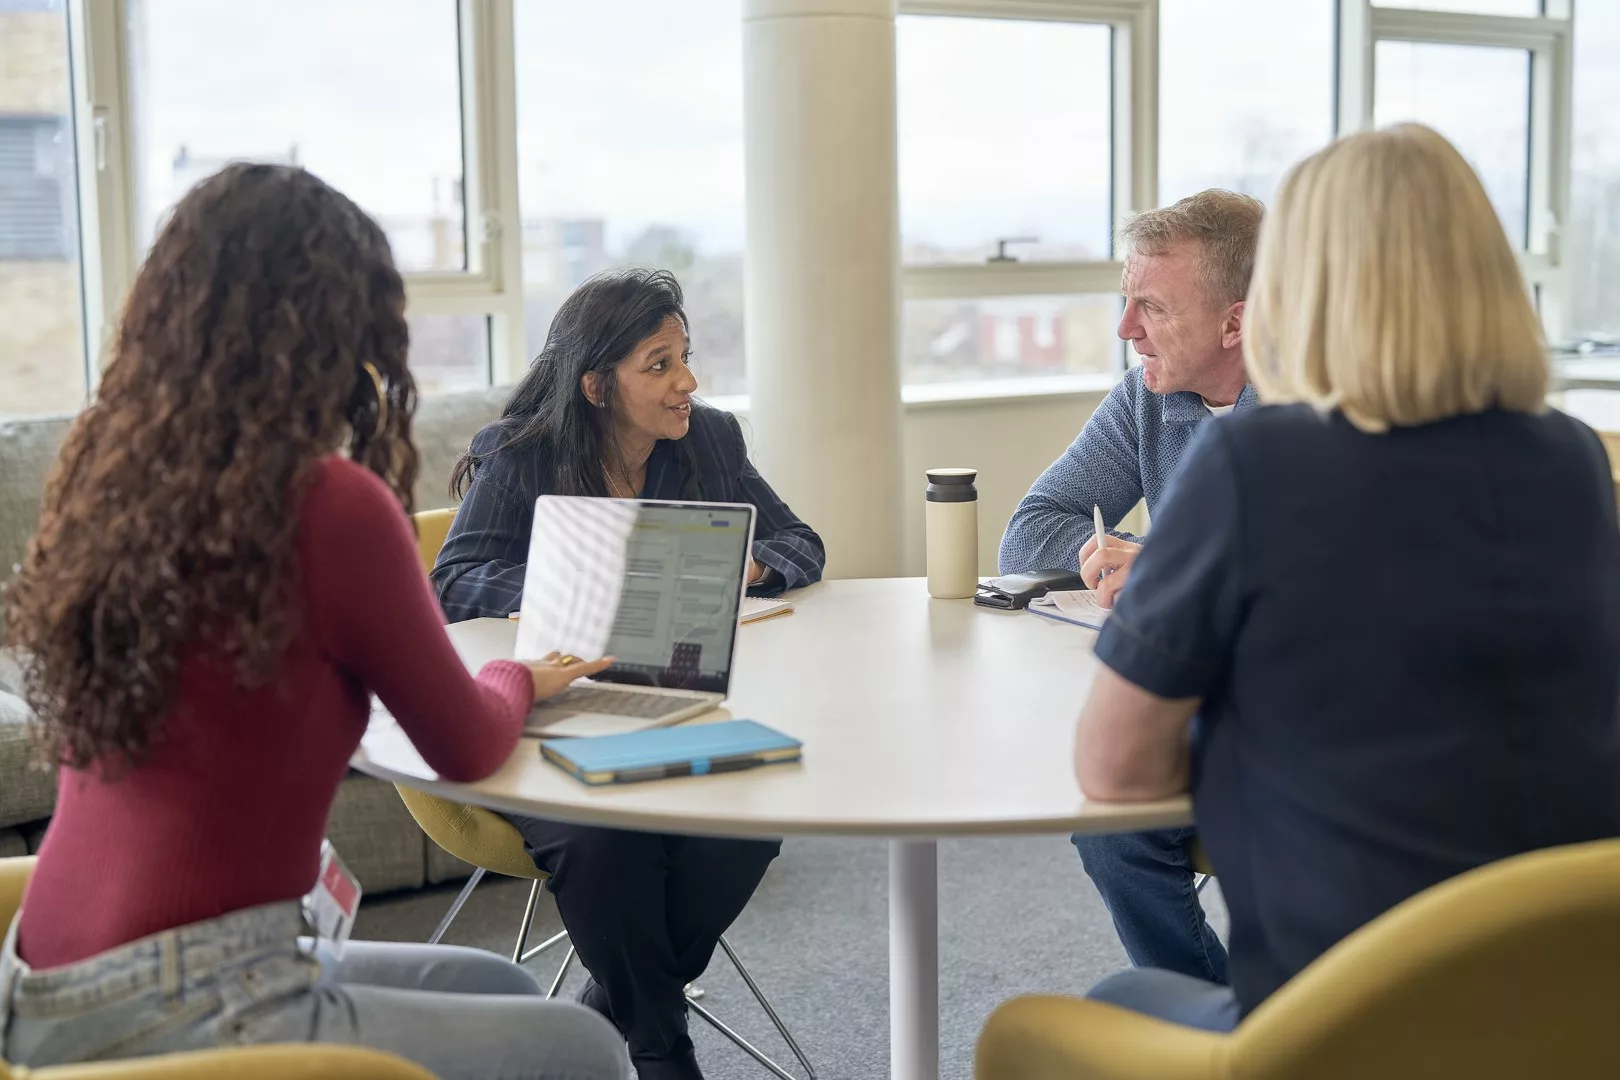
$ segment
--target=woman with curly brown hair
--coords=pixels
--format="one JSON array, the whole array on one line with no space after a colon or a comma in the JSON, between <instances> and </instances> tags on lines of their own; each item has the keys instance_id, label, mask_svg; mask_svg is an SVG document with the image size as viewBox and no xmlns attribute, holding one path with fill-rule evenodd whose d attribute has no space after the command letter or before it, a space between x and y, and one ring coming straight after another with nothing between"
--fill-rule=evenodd
<instances>
[{"instance_id":1,"label":"woman with curly brown hair","mask_svg":"<svg viewBox=\"0 0 1620 1080\"><path fill-rule=\"evenodd\" d=\"M619 1078L626 1068L622 1046L607 1023L580 1005L546 1002L529 974L489 954L453 948L354 942L341 951L300 938L300 899L316 882L326 817L377 695L439 773L461 781L485 777L509 757L531 704L604 665L492 663L470 678L448 643L406 519L418 460L409 438L416 391L407 367L403 285L381 230L348 199L301 169L236 164L199 185L177 205L134 285L97 399L74 425L48 489L39 531L4 601L9 639L31 653L26 692L60 776L57 808L20 911L0 953L0 1058L29 1067L245 1043L316 1041L372 1045L414 1060L443 1077Z\"/></svg>"}]
</instances>

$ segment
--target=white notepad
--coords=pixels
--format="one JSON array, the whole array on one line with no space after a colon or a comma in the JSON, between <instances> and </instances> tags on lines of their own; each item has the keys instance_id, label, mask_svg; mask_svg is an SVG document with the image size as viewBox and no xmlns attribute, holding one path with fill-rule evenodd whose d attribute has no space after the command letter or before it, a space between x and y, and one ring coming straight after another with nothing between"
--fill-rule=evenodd
<instances>
[{"instance_id":1,"label":"white notepad","mask_svg":"<svg viewBox=\"0 0 1620 1080\"><path fill-rule=\"evenodd\" d=\"M794 606L791 601L762 597L745 596L741 604L739 623L747 623L791 612Z\"/></svg>"},{"instance_id":2,"label":"white notepad","mask_svg":"<svg viewBox=\"0 0 1620 1080\"><path fill-rule=\"evenodd\" d=\"M739 623L747 623L790 612L795 608L791 601L761 597L748 596L743 598L740 610ZM520 612L511 612L507 618L514 620L519 618Z\"/></svg>"},{"instance_id":3,"label":"white notepad","mask_svg":"<svg viewBox=\"0 0 1620 1080\"><path fill-rule=\"evenodd\" d=\"M1031 613L1100 631L1111 611L1098 604L1092 591L1086 590L1049 592L1030 601L1028 608Z\"/></svg>"}]
</instances>

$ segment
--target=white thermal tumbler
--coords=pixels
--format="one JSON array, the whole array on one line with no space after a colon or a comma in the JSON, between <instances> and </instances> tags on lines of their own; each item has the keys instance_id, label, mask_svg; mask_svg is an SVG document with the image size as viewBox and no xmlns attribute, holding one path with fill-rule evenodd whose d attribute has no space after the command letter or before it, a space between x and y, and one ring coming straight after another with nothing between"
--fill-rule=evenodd
<instances>
[{"instance_id":1,"label":"white thermal tumbler","mask_svg":"<svg viewBox=\"0 0 1620 1080\"><path fill-rule=\"evenodd\" d=\"M925 499L925 532L928 590L932 597L953 599L974 597L978 581L978 540L976 469L942 468L927 470L928 484Z\"/></svg>"}]
</instances>

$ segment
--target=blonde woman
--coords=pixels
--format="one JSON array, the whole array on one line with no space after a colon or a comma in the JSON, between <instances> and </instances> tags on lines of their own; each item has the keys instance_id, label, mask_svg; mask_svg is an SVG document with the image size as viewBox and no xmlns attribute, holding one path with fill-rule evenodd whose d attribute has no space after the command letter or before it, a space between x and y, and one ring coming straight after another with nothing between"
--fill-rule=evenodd
<instances>
[{"instance_id":1,"label":"blonde woman","mask_svg":"<svg viewBox=\"0 0 1620 1080\"><path fill-rule=\"evenodd\" d=\"M1243 335L1248 372L1267 407L1205 427L1171 489L1095 650L1102 664L1078 726L1077 775L1088 796L1111 800L1154 799L1191 789L1199 828L1230 910L1230 988L1156 969L1137 969L1108 978L1092 996L1192 1026L1226 1031L1340 938L1417 892L1466 870L1522 851L1620 834L1620 540L1608 463L1594 433L1545 405L1548 357L1517 263L1480 182L1458 152L1432 129L1404 126L1342 138L1292 170L1264 224Z\"/></svg>"}]
</instances>

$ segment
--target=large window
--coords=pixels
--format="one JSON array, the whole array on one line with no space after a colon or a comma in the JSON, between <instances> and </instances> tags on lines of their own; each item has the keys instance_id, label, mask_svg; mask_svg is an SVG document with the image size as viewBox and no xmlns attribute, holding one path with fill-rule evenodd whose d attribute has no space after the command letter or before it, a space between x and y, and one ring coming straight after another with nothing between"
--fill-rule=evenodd
<instances>
[{"instance_id":1,"label":"large window","mask_svg":"<svg viewBox=\"0 0 1620 1080\"><path fill-rule=\"evenodd\" d=\"M1531 63L1527 51L1466 45L1381 41L1377 43L1374 116L1379 127L1405 120L1422 122L1440 131L1467 157L1481 177L1511 241L1521 249L1527 245Z\"/></svg>"},{"instance_id":2,"label":"large window","mask_svg":"<svg viewBox=\"0 0 1620 1080\"><path fill-rule=\"evenodd\" d=\"M526 338L529 355L537 354L558 304L586 277L609 266L654 266L674 271L685 291L700 393L728 396L746 391L743 318L744 192L741 35L741 0L516 0L518 179L523 209L522 252Z\"/></svg>"},{"instance_id":3,"label":"large window","mask_svg":"<svg viewBox=\"0 0 1620 1080\"><path fill-rule=\"evenodd\" d=\"M0 417L72 411L84 401L86 381L77 221L76 185L67 17L61 0L0 3Z\"/></svg>"},{"instance_id":4,"label":"large window","mask_svg":"<svg viewBox=\"0 0 1620 1080\"><path fill-rule=\"evenodd\" d=\"M137 220L146 243L166 211L196 182L234 159L303 165L356 200L384 226L401 270L462 270L466 265L457 4L452 0L284 0L273 3L220 3L216 0L130 0L130 52L134 65Z\"/></svg>"},{"instance_id":5,"label":"large window","mask_svg":"<svg viewBox=\"0 0 1620 1080\"><path fill-rule=\"evenodd\" d=\"M1151 173L1141 167L1154 125L1152 111L1135 106L1151 83L1155 40L1148 6L1074 2L1004 5L982 0L904 0L897 26L898 155L905 306L902 323L901 374L910 396L957 396L958 390L937 385L1021 382L1020 388L1104 385L1120 370L1123 353L1116 336L1118 267L1111 237L1120 217L1151 205Z\"/></svg>"},{"instance_id":6,"label":"large window","mask_svg":"<svg viewBox=\"0 0 1620 1080\"><path fill-rule=\"evenodd\" d=\"M1620 358L1620 4L1588 1L1580 4L1576 14L1574 81L1574 116L1570 220L1563 232L1570 297L1566 338L1584 348Z\"/></svg>"},{"instance_id":7,"label":"large window","mask_svg":"<svg viewBox=\"0 0 1620 1080\"><path fill-rule=\"evenodd\" d=\"M415 373L428 394L512 381L539 350L558 304L591 273L628 265L668 267L685 286L701 389L712 397L745 394L743 0L231 0L0 0L0 416L69 410L80 404L140 259L175 201L195 182L233 159L299 163L334 183L381 222L406 277ZM926 0L897 0L897 117L903 307L899 360L908 400L1104 387L1127 362L1115 335L1120 266L1112 237L1129 215L1211 186L1271 198L1286 169L1339 132L1410 118L1437 126L1479 169L1554 339L1620 372L1620 0Z\"/></svg>"},{"instance_id":8,"label":"large window","mask_svg":"<svg viewBox=\"0 0 1620 1080\"><path fill-rule=\"evenodd\" d=\"M898 131L903 259L909 264L978 263L1004 255L1026 260L1081 261L1108 258L1112 186L1110 145L1111 33L1105 24L902 15L897 26Z\"/></svg>"},{"instance_id":9,"label":"large window","mask_svg":"<svg viewBox=\"0 0 1620 1080\"><path fill-rule=\"evenodd\" d=\"M139 251L145 252L172 205L196 183L233 160L303 165L347 194L378 220L388 236L398 267L407 274L461 274L479 269L480 247L469 242L464 150L461 6L454 0L285 0L272 4L220 3L215 0L128 0L134 227ZM428 316L413 307L411 362L426 393L486 385L490 377L489 338L482 317Z\"/></svg>"},{"instance_id":10,"label":"large window","mask_svg":"<svg viewBox=\"0 0 1620 1080\"><path fill-rule=\"evenodd\" d=\"M1160 0L1160 49L1159 198L1165 204L1214 186L1239 191L1268 202L1288 167L1326 144L1334 135L1333 81L1324 75L1334 67L1334 0Z\"/></svg>"},{"instance_id":11,"label":"large window","mask_svg":"<svg viewBox=\"0 0 1620 1080\"><path fill-rule=\"evenodd\" d=\"M1341 131L1410 120L1428 124L1447 136L1478 172L1511 242L1520 250L1520 265L1552 339L1562 337L1567 316L1569 281L1563 241L1569 206L1567 176L1572 27L1569 0L1427 0L1399 5L1342 0L1339 4L1338 118Z\"/></svg>"},{"instance_id":12,"label":"large window","mask_svg":"<svg viewBox=\"0 0 1620 1080\"><path fill-rule=\"evenodd\" d=\"M1541 0L1372 0L1376 6L1476 14L1518 16L1535 16L1541 14ZM1595 0L1597 4L1605 0Z\"/></svg>"}]
</instances>

